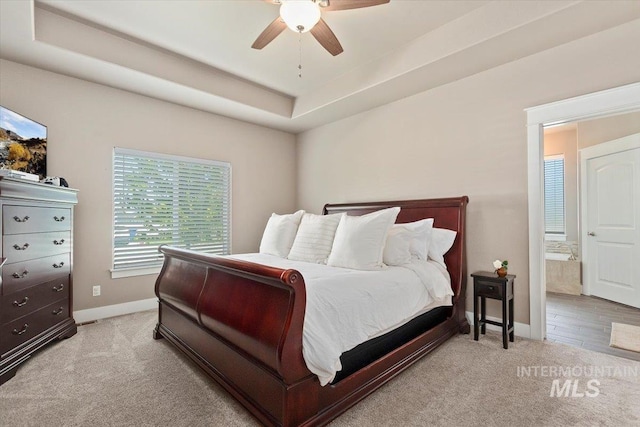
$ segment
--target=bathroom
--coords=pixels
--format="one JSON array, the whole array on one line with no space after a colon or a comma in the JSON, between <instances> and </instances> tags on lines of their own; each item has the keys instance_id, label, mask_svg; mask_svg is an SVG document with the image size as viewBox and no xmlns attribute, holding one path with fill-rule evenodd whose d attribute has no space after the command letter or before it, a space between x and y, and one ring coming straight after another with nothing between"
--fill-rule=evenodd
<instances>
[{"instance_id":1,"label":"bathroom","mask_svg":"<svg viewBox=\"0 0 640 427\"><path fill-rule=\"evenodd\" d=\"M578 133L576 123L545 129L544 151L545 191L545 254L546 288L547 292L580 295L582 291L581 264L579 257L578 194Z\"/></svg>"},{"instance_id":2,"label":"bathroom","mask_svg":"<svg viewBox=\"0 0 640 427\"><path fill-rule=\"evenodd\" d=\"M631 147L630 138L635 142L640 132L640 112L632 112L619 115L544 127L544 169L545 273L546 291L558 294L581 295L594 295L593 284L596 258L588 257L590 267L587 272L587 260L580 259L592 243L595 229L584 229L583 221L588 209L586 160L617 152L626 152ZM601 294L600 298L616 300ZM618 215L607 220L617 221ZM589 277L584 277L585 272L589 273Z\"/></svg>"},{"instance_id":3,"label":"bathroom","mask_svg":"<svg viewBox=\"0 0 640 427\"><path fill-rule=\"evenodd\" d=\"M629 212L637 194L633 193L623 199L604 184L600 193L594 193L595 185L591 186L594 170L589 165L613 164L612 158L621 159L627 151L636 149L640 140L640 111L548 127L544 129L545 284L546 294L546 339L552 341L640 361L640 354L610 346L613 322L640 326L640 309L633 300L618 297L612 289L633 289L632 275L626 274L627 270L610 267L619 261L624 266L631 265L626 261L620 261L620 255L612 256L611 248L620 248L619 241L602 239L620 239L606 234L606 227L616 227L633 214L621 215ZM603 180L613 176L607 183L618 183L627 176L614 172L621 170L605 166L597 170ZM606 205L613 208L601 210L594 201L599 194L608 194ZM630 161L618 161L628 169L636 157L629 156ZM633 186L620 186L620 188L638 188ZM589 221L599 217L598 223Z\"/></svg>"}]
</instances>

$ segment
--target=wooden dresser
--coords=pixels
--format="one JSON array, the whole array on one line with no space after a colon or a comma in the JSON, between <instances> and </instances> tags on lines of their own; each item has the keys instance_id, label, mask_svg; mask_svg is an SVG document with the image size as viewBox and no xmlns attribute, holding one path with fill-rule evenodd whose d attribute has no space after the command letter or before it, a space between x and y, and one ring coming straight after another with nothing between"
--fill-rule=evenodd
<instances>
[{"instance_id":1,"label":"wooden dresser","mask_svg":"<svg viewBox=\"0 0 640 427\"><path fill-rule=\"evenodd\" d=\"M1 268L0 297L0 385L14 376L20 364L24 363L33 353L52 341L72 336L77 331L72 311L73 221L74 206L77 202L77 190L20 180L0 177L0 208L2 212L2 257L6 260Z\"/></svg>"}]
</instances>

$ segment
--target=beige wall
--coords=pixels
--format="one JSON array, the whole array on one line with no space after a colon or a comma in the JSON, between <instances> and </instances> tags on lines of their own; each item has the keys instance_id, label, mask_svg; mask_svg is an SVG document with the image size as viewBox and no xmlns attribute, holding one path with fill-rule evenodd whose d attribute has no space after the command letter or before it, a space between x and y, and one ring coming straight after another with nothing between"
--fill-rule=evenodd
<instances>
[{"instance_id":1,"label":"beige wall","mask_svg":"<svg viewBox=\"0 0 640 427\"><path fill-rule=\"evenodd\" d=\"M527 168L526 108L638 81L640 62L635 41L640 39L640 23L636 21L493 69L435 89L305 132L298 137L298 206L319 213L323 203L468 195L470 199L467 218L468 234L468 272L491 269L491 262L497 258L510 260L510 273L516 274L515 305L516 322L529 323ZM499 316L499 306L490 300L489 315ZM468 286L467 310L472 310L471 286Z\"/></svg>"},{"instance_id":2,"label":"beige wall","mask_svg":"<svg viewBox=\"0 0 640 427\"><path fill-rule=\"evenodd\" d=\"M577 130L574 128L569 130L557 132L545 132L544 137L544 156L564 154L565 178L565 222L567 241L579 241L578 218L578 163L577 140Z\"/></svg>"},{"instance_id":3,"label":"beige wall","mask_svg":"<svg viewBox=\"0 0 640 427\"><path fill-rule=\"evenodd\" d=\"M263 228L271 212L289 212L295 209L296 177L296 151L294 135L206 113L123 91L1 60L0 65L0 104L48 126L48 174L66 177L72 187L79 189L79 203L76 209L74 273L74 310L78 310L138 300L153 297L154 275L111 280L109 270L111 266L112 195L111 184L113 146L186 156L226 161L232 164L233 251L238 252L257 251ZM91 297L92 285L102 284L102 297Z\"/></svg>"},{"instance_id":4,"label":"beige wall","mask_svg":"<svg viewBox=\"0 0 640 427\"><path fill-rule=\"evenodd\" d=\"M640 112L634 112L615 116L579 122L577 123L578 141L578 145L579 149L585 148L602 143L640 132Z\"/></svg>"}]
</instances>

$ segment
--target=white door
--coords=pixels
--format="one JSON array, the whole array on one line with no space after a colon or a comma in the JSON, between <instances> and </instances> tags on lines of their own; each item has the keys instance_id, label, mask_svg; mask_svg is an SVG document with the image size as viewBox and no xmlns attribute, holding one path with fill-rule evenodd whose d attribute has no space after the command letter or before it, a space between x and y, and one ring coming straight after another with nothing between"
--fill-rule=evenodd
<instances>
[{"instance_id":1,"label":"white door","mask_svg":"<svg viewBox=\"0 0 640 427\"><path fill-rule=\"evenodd\" d=\"M620 303L640 308L640 147L594 158L587 159L587 209L586 228L587 262L588 288L593 295Z\"/></svg>"}]
</instances>

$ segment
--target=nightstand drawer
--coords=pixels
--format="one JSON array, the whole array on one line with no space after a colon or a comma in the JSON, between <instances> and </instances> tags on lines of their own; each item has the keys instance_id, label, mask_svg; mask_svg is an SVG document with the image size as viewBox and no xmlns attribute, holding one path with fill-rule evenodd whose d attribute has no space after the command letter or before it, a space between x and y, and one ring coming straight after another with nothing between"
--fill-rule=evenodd
<instances>
[{"instance_id":1,"label":"nightstand drawer","mask_svg":"<svg viewBox=\"0 0 640 427\"><path fill-rule=\"evenodd\" d=\"M496 283L477 280L476 283L476 291L478 296L483 296L485 297L501 299L503 295L503 285Z\"/></svg>"}]
</instances>

